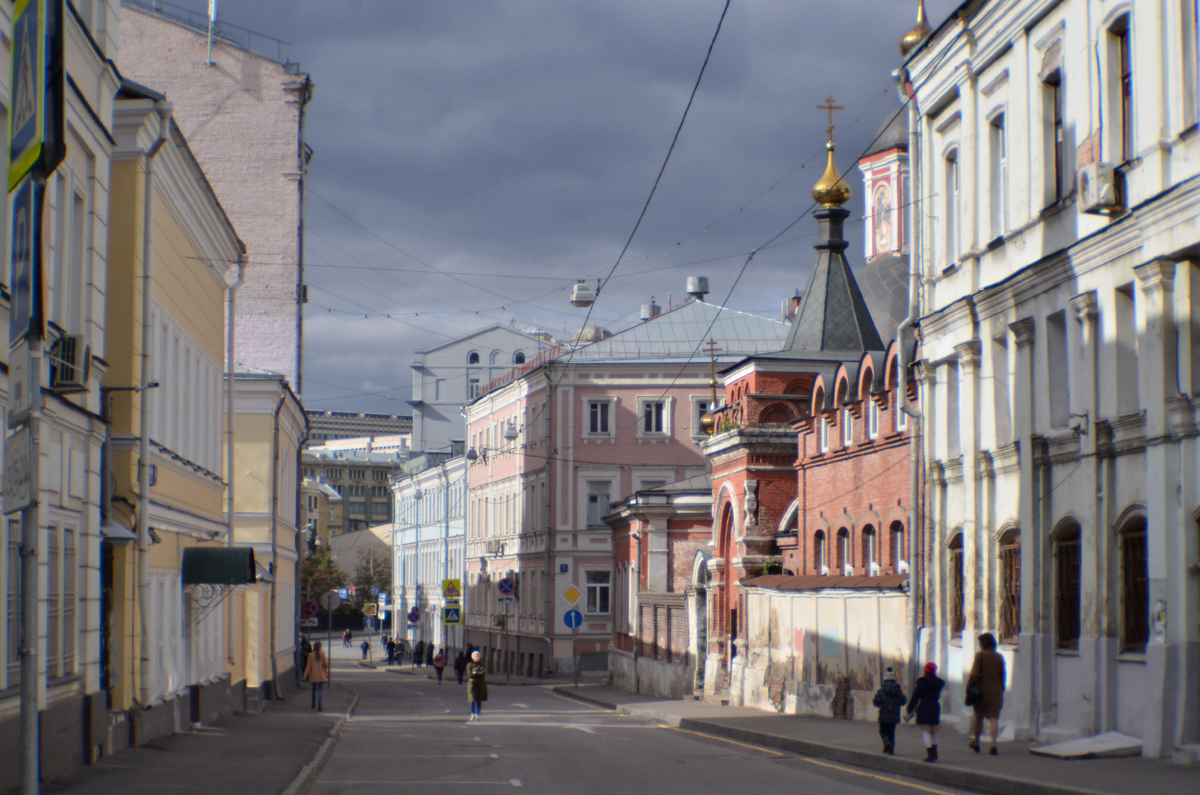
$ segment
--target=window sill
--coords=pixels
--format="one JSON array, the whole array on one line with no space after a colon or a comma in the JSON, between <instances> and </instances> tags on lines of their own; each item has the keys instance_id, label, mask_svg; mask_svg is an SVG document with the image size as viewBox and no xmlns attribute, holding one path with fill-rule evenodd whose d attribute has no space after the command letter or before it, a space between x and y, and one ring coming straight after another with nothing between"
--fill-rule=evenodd
<instances>
[{"instance_id":1,"label":"window sill","mask_svg":"<svg viewBox=\"0 0 1200 795\"><path fill-rule=\"evenodd\" d=\"M1122 652L1117 655L1118 662L1124 662L1145 664L1147 658L1145 652Z\"/></svg>"},{"instance_id":2,"label":"window sill","mask_svg":"<svg viewBox=\"0 0 1200 795\"><path fill-rule=\"evenodd\" d=\"M1080 652L1078 648L1064 647L1058 647L1055 652L1056 656L1071 657L1080 657Z\"/></svg>"}]
</instances>

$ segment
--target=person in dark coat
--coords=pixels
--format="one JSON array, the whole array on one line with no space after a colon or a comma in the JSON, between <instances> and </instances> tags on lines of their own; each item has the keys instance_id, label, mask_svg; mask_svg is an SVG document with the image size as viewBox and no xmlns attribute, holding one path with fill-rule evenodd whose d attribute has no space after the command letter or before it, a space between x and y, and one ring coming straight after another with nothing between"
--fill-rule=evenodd
<instances>
[{"instance_id":1,"label":"person in dark coat","mask_svg":"<svg viewBox=\"0 0 1200 795\"><path fill-rule=\"evenodd\" d=\"M432 642L426 646L426 653L425 664L431 667L433 666L434 650L434 646Z\"/></svg>"},{"instance_id":2,"label":"person in dark coat","mask_svg":"<svg viewBox=\"0 0 1200 795\"><path fill-rule=\"evenodd\" d=\"M439 687L442 683L444 669L446 666L446 657L443 649L439 648L437 654L433 657L432 664L435 669L436 676Z\"/></svg>"},{"instance_id":3,"label":"person in dark coat","mask_svg":"<svg viewBox=\"0 0 1200 795\"><path fill-rule=\"evenodd\" d=\"M923 743L927 749L926 762L936 762L938 758L936 734L940 719L940 695L945 685L945 681L936 676L937 665L930 662L925 665L924 675L917 680L913 693L907 706L907 712L909 719L915 713L918 726L921 730Z\"/></svg>"},{"instance_id":4,"label":"person in dark coat","mask_svg":"<svg viewBox=\"0 0 1200 795\"><path fill-rule=\"evenodd\" d=\"M482 662L482 654L478 651L474 651L471 656L471 662L467 665L466 672L468 679L468 700L470 704L470 721L478 721L480 716L482 702L487 701L487 691L486 668Z\"/></svg>"},{"instance_id":5,"label":"person in dark coat","mask_svg":"<svg viewBox=\"0 0 1200 795\"><path fill-rule=\"evenodd\" d=\"M386 645L387 653L388 665L392 665L395 663L396 649L396 644L393 639L389 638Z\"/></svg>"},{"instance_id":6,"label":"person in dark coat","mask_svg":"<svg viewBox=\"0 0 1200 795\"><path fill-rule=\"evenodd\" d=\"M362 652L362 659L367 660L370 649L370 645L369 640L364 638L362 642L360 647Z\"/></svg>"},{"instance_id":7,"label":"person in dark coat","mask_svg":"<svg viewBox=\"0 0 1200 795\"><path fill-rule=\"evenodd\" d=\"M989 754L998 755L997 744L999 729L999 717L1003 704L1003 697L1006 687L1006 667L1004 659L996 650L997 645L995 637L990 633L984 633L978 637L980 650L976 655L967 682L967 686L977 682L981 693L979 700L973 705L974 713L974 735L970 747L977 753L981 752L979 742L985 718L990 722L991 745Z\"/></svg>"},{"instance_id":8,"label":"person in dark coat","mask_svg":"<svg viewBox=\"0 0 1200 795\"><path fill-rule=\"evenodd\" d=\"M463 679L467 666L467 660L464 653L460 652L457 656L454 663L454 667L457 678L457 681L459 685L463 684Z\"/></svg>"},{"instance_id":9,"label":"person in dark coat","mask_svg":"<svg viewBox=\"0 0 1200 795\"><path fill-rule=\"evenodd\" d=\"M423 640L419 640L415 647L413 661L415 666L419 666L423 665L424 657L425 645Z\"/></svg>"},{"instance_id":10,"label":"person in dark coat","mask_svg":"<svg viewBox=\"0 0 1200 795\"><path fill-rule=\"evenodd\" d=\"M896 725L900 722L900 715L901 707L905 705L906 698L901 688L897 682L893 668L889 667L884 673L882 686L876 693L873 700L874 706L879 707L878 720L880 736L883 742L883 754L894 755Z\"/></svg>"}]
</instances>

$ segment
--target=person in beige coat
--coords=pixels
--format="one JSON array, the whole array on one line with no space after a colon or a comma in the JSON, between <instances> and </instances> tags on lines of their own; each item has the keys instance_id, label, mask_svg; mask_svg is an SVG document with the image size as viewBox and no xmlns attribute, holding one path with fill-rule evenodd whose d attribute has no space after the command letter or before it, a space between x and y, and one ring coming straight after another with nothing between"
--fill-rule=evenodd
<instances>
[{"instance_id":1,"label":"person in beige coat","mask_svg":"<svg viewBox=\"0 0 1200 795\"><path fill-rule=\"evenodd\" d=\"M322 649L321 641L316 641L305 665L304 680L312 684L312 708L322 712L323 685L330 679L329 661Z\"/></svg>"},{"instance_id":2,"label":"person in beige coat","mask_svg":"<svg viewBox=\"0 0 1200 795\"><path fill-rule=\"evenodd\" d=\"M996 650L997 644L995 637L990 633L983 633L978 639L980 650L976 655L967 682L968 689L974 683L978 683L981 695L974 705L974 737L969 746L978 754L980 750L979 742L985 719L990 721L991 746L990 755L997 755L997 741L999 730L999 717L1003 704L1003 698L1006 687L1006 667L1004 659Z\"/></svg>"}]
</instances>

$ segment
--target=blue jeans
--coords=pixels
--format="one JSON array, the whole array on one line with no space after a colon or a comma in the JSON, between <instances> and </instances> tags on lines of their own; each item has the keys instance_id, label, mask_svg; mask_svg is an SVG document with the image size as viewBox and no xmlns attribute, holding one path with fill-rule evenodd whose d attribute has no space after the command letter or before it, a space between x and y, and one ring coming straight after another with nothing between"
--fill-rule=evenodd
<instances>
[{"instance_id":1,"label":"blue jeans","mask_svg":"<svg viewBox=\"0 0 1200 795\"><path fill-rule=\"evenodd\" d=\"M323 682L312 682L312 708L316 708L322 704L323 688Z\"/></svg>"},{"instance_id":2,"label":"blue jeans","mask_svg":"<svg viewBox=\"0 0 1200 795\"><path fill-rule=\"evenodd\" d=\"M480 715L481 707L481 701L471 701L470 704L470 714L476 716Z\"/></svg>"}]
</instances>

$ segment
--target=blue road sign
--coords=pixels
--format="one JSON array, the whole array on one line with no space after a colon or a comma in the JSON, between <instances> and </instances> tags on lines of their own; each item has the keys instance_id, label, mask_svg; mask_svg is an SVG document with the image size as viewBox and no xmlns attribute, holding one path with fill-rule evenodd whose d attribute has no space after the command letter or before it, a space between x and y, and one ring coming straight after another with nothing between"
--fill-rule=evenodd
<instances>
[{"instance_id":1,"label":"blue road sign","mask_svg":"<svg viewBox=\"0 0 1200 795\"><path fill-rule=\"evenodd\" d=\"M507 577L505 577L499 581L498 586L499 593L503 595L510 595L514 594L516 586L515 581Z\"/></svg>"},{"instance_id":2,"label":"blue road sign","mask_svg":"<svg viewBox=\"0 0 1200 795\"><path fill-rule=\"evenodd\" d=\"M339 597L343 600L348 600L350 595L349 589L345 588L338 588L337 591Z\"/></svg>"},{"instance_id":3,"label":"blue road sign","mask_svg":"<svg viewBox=\"0 0 1200 795\"><path fill-rule=\"evenodd\" d=\"M461 625L461 610L460 606L455 605L443 607L443 622L447 625Z\"/></svg>"},{"instance_id":4,"label":"blue road sign","mask_svg":"<svg viewBox=\"0 0 1200 795\"><path fill-rule=\"evenodd\" d=\"M407 620L409 624L415 625L419 623L419 611L417 607L413 607L407 614Z\"/></svg>"},{"instance_id":5,"label":"blue road sign","mask_svg":"<svg viewBox=\"0 0 1200 795\"><path fill-rule=\"evenodd\" d=\"M564 623L571 629L576 629L581 626L583 619L582 613L579 610L573 609L568 611L564 615Z\"/></svg>"}]
</instances>

